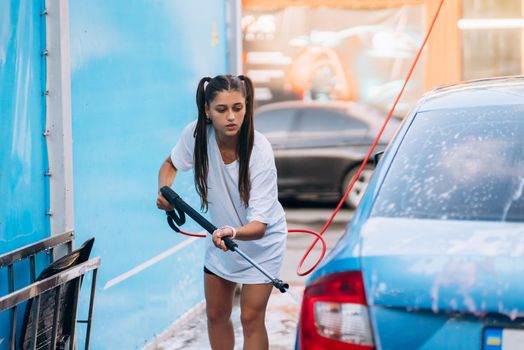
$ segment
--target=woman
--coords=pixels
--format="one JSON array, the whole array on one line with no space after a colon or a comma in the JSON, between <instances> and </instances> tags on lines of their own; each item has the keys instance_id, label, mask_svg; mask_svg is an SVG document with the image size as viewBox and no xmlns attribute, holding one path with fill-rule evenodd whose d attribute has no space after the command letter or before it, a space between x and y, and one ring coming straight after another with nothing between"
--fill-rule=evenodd
<instances>
[{"instance_id":1,"label":"woman","mask_svg":"<svg viewBox=\"0 0 524 350\"><path fill-rule=\"evenodd\" d=\"M234 330L230 317L232 309L236 284L242 284L240 297L241 317L245 349L268 349L268 339L265 324L265 313L272 286L269 280L239 255L221 252L228 250L221 238L228 237L235 240L240 249L274 276L278 277L282 263L287 230L284 211L278 200L276 170L271 146L264 136L254 130L253 109L254 98L252 81L244 76L221 75L213 78L205 77L199 82L197 93L198 119L187 126L169 156L160 168L158 183L159 188L172 185L178 171L194 169L195 186L201 200L202 210L209 210L211 221L219 228L207 240L204 269L204 281L209 338L212 349L234 349ZM159 193L156 206L163 210L172 210L172 206Z\"/></svg>"}]
</instances>

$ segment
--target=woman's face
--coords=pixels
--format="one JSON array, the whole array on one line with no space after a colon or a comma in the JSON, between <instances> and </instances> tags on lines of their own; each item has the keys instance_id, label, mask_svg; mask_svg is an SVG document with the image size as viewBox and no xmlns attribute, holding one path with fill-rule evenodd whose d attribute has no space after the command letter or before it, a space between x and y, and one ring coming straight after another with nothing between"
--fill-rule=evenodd
<instances>
[{"instance_id":1,"label":"woman's face","mask_svg":"<svg viewBox=\"0 0 524 350\"><path fill-rule=\"evenodd\" d=\"M222 91L217 94L212 102L208 105L206 105L206 115L210 118L215 129L219 137L233 137L238 135L243 122L246 111L245 98L240 91L231 90L233 91Z\"/></svg>"}]
</instances>

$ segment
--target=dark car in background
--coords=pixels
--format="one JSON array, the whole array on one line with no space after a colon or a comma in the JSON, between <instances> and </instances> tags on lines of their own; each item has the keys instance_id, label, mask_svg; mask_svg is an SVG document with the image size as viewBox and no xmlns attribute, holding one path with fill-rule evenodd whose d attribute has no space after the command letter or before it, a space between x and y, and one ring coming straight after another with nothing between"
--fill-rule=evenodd
<instances>
[{"instance_id":1,"label":"dark car in background","mask_svg":"<svg viewBox=\"0 0 524 350\"><path fill-rule=\"evenodd\" d=\"M272 145L275 155L278 178L279 195L280 199L333 200L340 199L362 162L385 119L385 114L371 107L353 102L312 102L290 101L265 105L257 109L255 115L255 128L266 136ZM370 163L364 170L346 200L346 204L352 208L356 207L370 179L374 166ZM377 151L384 148L399 124L399 119L392 118L377 147Z\"/></svg>"},{"instance_id":2,"label":"dark car in background","mask_svg":"<svg viewBox=\"0 0 524 350\"><path fill-rule=\"evenodd\" d=\"M344 234L308 280L305 287L298 330L297 350L358 349L472 349L524 350L524 76L475 81L438 89L426 95L406 118L378 164L367 189Z\"/></svg>"}]
</instances>

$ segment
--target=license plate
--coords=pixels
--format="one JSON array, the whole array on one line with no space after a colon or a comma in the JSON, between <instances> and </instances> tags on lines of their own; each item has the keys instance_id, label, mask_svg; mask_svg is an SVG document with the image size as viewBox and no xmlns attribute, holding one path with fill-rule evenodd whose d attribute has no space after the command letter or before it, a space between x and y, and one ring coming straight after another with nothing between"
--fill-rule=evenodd
<instances>
[{"instance_id":1,"label":"license plate","mask_svg":"<svg viewBox=\"0 0 524 350\"><path fill-rule=\"evenodd\" d=\"M498 328L485 328L483 336L483 350L522 350L524 342L524 329Z\"/></svg>"}]
</instances>

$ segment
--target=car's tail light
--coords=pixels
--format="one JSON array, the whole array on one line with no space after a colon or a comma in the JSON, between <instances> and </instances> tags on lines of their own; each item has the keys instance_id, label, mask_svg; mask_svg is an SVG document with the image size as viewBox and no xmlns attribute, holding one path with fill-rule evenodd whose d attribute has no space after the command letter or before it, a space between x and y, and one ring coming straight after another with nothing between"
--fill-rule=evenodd
<instances>
[{"instance_id":1,"label":"car's tail light","mask_svg":"<svg viewBox=\"0 0 524 350\"><path fill-rule=\"evenodd\" d=\"M321 278L312 284L306 287L302 304L299 328L299 346L301 350L325 350L329 349L346 350L354 349L364 350L373 349L374 347L365 294L361 273L356 271L335 273Z\"/></svg>"}]
</instances>

